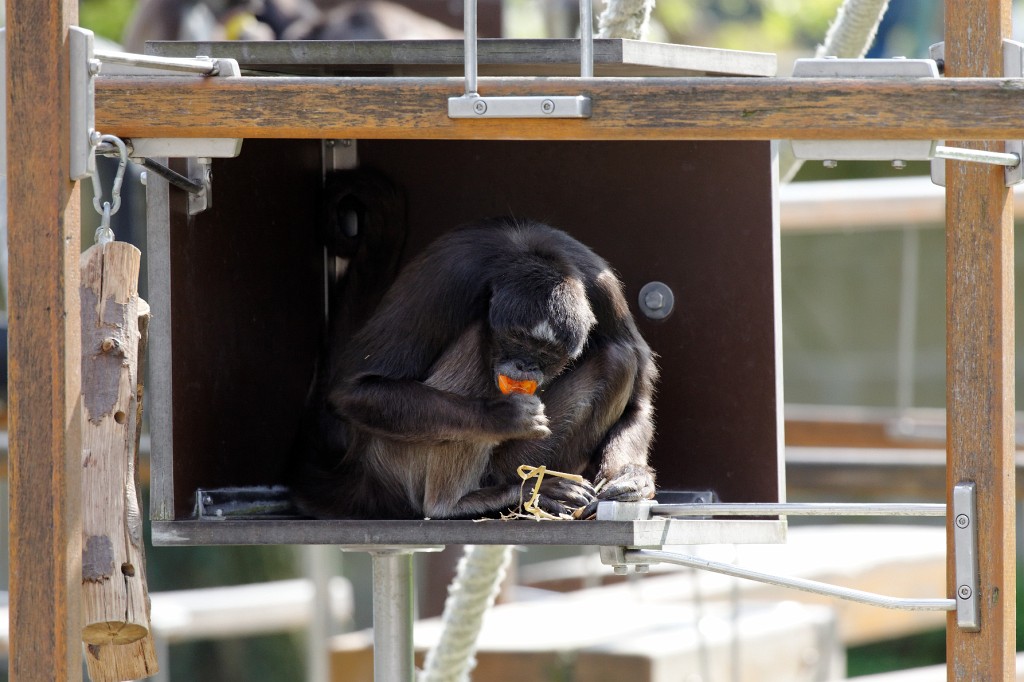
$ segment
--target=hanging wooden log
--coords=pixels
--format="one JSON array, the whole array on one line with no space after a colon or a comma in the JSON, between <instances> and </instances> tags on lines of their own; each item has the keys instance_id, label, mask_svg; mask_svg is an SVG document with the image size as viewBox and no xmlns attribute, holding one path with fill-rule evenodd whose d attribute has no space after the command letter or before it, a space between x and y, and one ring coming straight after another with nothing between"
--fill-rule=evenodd
<instances>
[{"instance_id":1,"label":"hanging wooden log","mask_svg":"<svg viewBox=\"0 0 1024 682\"><path fill-rule=\"evenodd\" d=\"M149 607L142 540L142 521L135 479L141 391L139 312L148 308L137 295L140 252L134 246L119 241L91 247L81 255L82 365L82 397L83 555L82 559L83 639L89 647L88 664L111 658L92 647L137 643L149 634Z\"/></svg>"},{"instance_id":2,"label":"hanging wooden log","mask_svg":"<svg viewBox=\"0 0 1024 682\"><path fill-rule=\"evenodd\" d=\"M135 642L124 644L87 644L85 652L85 658L91 682L117 682L140 679L155 675L159 670L154 636L151 628L146 636ZM143 299L138 300L138 328L139 332L136 407L136 426L133 455L128 460L131 470L126 480L128 487L126 501L131 527L141 528L141 488L139 482L139 451L142 429L145 363L147 357L148 329L150 318L150 307ZM142 549L142 539L140 534L133 534L129 538L138 544L138 553L142 560L141 564L143 571L140 578L145 591L145 559ZM149 601L147 597L146 607L147 622L149 618Z\"/></svg>"}]
</instances>

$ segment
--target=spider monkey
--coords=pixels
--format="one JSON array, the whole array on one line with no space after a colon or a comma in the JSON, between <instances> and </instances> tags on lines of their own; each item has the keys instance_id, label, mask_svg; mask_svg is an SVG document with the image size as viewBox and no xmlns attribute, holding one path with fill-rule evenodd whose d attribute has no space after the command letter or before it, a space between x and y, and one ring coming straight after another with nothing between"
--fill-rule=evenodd
<instances>
[{"instance_id":1,"label":"spider monkey","mask_svg":"<svg viewBox=\"0 0 1024 682\"><path fill-rule=\"evenodd\" d=\"M525 464L583 475L583 484L548 476L541 486L538 507L555 514L586 506L590 512L599 500L639 500L654 495L654 473L646 463L654 428L652 399L658 374L655 361L628 310L620 282L605 261L564 232L538 222L509 219L488 219L464 225L440 237L402 270L373 311L352 335L330 339L330 359L319 394L317 434L305 440L316 455L292 487L300 511L318 518L476 518L518 509L523 494L517 468ZM599 493L590 481L606 481Z\"/></svg>"}]
</instances>

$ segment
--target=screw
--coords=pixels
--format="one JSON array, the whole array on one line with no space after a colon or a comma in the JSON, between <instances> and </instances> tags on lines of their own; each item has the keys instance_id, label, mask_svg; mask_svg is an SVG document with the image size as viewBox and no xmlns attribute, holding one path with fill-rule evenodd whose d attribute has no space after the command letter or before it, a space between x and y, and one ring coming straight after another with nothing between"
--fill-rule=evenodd
<instances>
[{"instance_id":1,"label":"screw","mask_svg":"<svg viewBox=\"0 0 1024 682\"><path fill-rule=\"evenodd\" d=\"M901 170L905 169L907 164L904 160L892 160L892 166L894 169Z\"/></svg>"},{"instance_id":2,"label":"screw","mask_svg":"<svg viewBox=\"0 0 1024 682\"><path fill-rule=\"evenodd\" d=\"M616 575L624 575L628 574L628 565L614 565L613 568L613 573Z\"/></svg>"},{"instance_id":3,"label":"screw","mask_svg":"<svg viewBox=\"0 0 1024 682\"><path fill-rule=\"evenodd\" d=\"M91 76L96 76L101 72L102 64L101 60L95 59L89 59L88 62L88 71Z\"/></svg>"},{"instance_id":4,"label":"screw","mask_svg":"<svg viewBox=\"0 0 1024 682\"><path fill-rule=\"evenodd\" d=\"M650 572L650 564L635 564L635 573L640 574L646 574Z\"/></svg>"},{"instance_id":5,"label":"screw","mask_svg":"<svg viewBox=\"0 0 1024 682\"><path fill-rule=\"evenodd\" d=\"M148 179L148 175L146 171L141 171L139 177L140 183L142 186L146 186L147 184Z\"/></svg>"},{"instance_id":6,"label":"screw","mask_svg":"<svg viewBox=\"0 0 1024 682\"><path fill-rule=\"evenodd\" d=\"M830 159L822 161L825 168L832 169L836 168L838 166L838 162L835 160Z\"/></svg>"},{"instance_id":7,"label":"screw","mask_svg":"<svg viewBox=\"0 0 1024 682\"><path fill-rule=\"evenodd\" d=\"M972 590L968 585L963 585L958 588L957 593L960 598L965 600L971 598L972 594Z\"/></svg>"},{"instance_id":8,"label":"screw","mask_svg":"<svg viewBox=\"0 0 1024 682\"><path fill-rule=\"evenodd\" d=\"M475 112L479 115L483 115L487 110L487 103L481 100L479 100L474 103L473 108Z\"/></svg>"},{"instance_id":9,"label":"screw","mask_svg":"<svg viewBox=\"0 0 1024 682\"><path fill-rule=\"evenodd\" d=\"M554 112L555 108L555 104L551 99L546 99L542 101L541 106L542 112L546 114L550 114Z\"/></svg>"},{"instance_id":10,"label":"screw","mask_svg":"<svg viewBox=\"0 0 1024 682\"><path fill-rule=\"evenodd\" d=\"M962 529L967 528L970 524L970 520L968 516L964 514L961 514L955 517L955 523L957 527Z\"/></svg>"},{"instance_id":11,"label":"screw","mask_svg":"<svg viewBox=\"0 0 1024 682\"><path fill-rule=\"evenodd\" d=\"M645 296L644 302L647 308L654 310L659 310L664 307L665 302L665 298L663 293L659 291L650 291Z\"/></svg>"}]
</instances>

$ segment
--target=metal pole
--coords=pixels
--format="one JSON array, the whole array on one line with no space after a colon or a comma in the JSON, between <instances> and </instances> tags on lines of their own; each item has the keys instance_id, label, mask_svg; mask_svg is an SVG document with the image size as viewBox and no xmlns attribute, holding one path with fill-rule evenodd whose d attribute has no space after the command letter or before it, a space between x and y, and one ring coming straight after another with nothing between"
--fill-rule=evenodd
<instances>
[{"instance_id":1,"label":"metal pole","mask_svg":"<svg viewBox=\"0 0 1024 682\"><path fill-rule=\"evenodd\" d=\"M592 0L580 0L579 6L580 18L580 38L581 78L592 78L594 74L593 15L592 4Z\"/></svg>"},{"instance_id":2,"label":"metal pole","mask_svg":"<svg viewBox=\"0 0 1024 682\"><path fill-rule=\"evenodd\" d=\"M892 597L818 582L801 578L778 576L696 557L658 550L642 550L627 550L624 555L628 563L635 564L663 562L709 571L768 584L847 600L879 607L901 610L934 611L954 611L956 607L956 599L924 599Z\"/></svg>"},{"instance_id":3,"label":"metal pole","mask_svg":"<svg viewBox=\"0 0 1024 682\"><path fill-rule=\"evenodd\" d=\"M414 682L414 665L412 635L413 627L413 551L404 549L390 549L371 552L373 581L374 676L375 682Z\"/></svg>"},{"instance_id":4,"label":"metal pole","mask_svg":"<svg viewBox=\"0 0 1024 682\"><path fill-rule=\"evenodd\" d=\"M473 95L477 93L477 5L476 0L465 0L464 5L464 57L465 95Z\"/></svg>"},{"instance_id":5,"label":"metal pole","mask_svg":"<svg viewBox=\"0 0 1024 682\"><path fill-rule=\"evenodd\" d=\"M198 57L193 59L160 57L121 52L111 52L95 50L94 57L104 63L115 64L123 66L156 68L165 71L175 71L211 76L219 74L220 64L215 60L208 57Z\"/></svg>"},{"instance_id":6,"label":"metal pole","mask_svg":"<svg viewBox=\"0 0 1024 682\"><path fill-rule=\"evenodd\" d=\"M1020 157L1014 153L998 152L938 145L934 149L933 157L945 159L1002 166L1013 168L1019 165L1021 161Z\"/></svg>"}]
</instances>

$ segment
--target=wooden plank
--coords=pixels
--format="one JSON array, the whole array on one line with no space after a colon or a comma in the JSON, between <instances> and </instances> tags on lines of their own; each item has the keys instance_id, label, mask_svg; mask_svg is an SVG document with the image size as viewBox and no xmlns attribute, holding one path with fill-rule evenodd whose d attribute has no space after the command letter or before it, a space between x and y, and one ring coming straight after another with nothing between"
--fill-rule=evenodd
<instances>
[{"instance_id":1,"label":"wooden plank","mask_svg":"<svg viewBox=\"0 0 1024 682\"><path fill-rule=\"evenodd\" d=\"M932 79L656 78L626 79L520 78L480 79L480 92L490 96L580 94L592 97L593 114L590 119L506 119L454 120L447 117L447 97L463 94L462 78L242 78L112 77L97 78L97 128L125 137L345 138L372 139L606 139L693 139L1024 139L1024 118L1007 115L1024 107L1024 84L1019 80L985 79Z\"/></svg>"},{"instance_id":2,"label":"wooden plank","mask_svg":"<svg viewBox=\"0 0 1024 682\"><path fill-rule=\"evenodd\" d=\"M10 541L10 679L15 681L54 680L81 680L80 582L81 578L80 442L79 390L80 374L79 251L79 192L69 178L69 127L68 26L77 23L77 3L67 0L41 3L30 0L6 0L7 48L6 96L8 168L17 170L7 174L9 273Z\"/></svg>"},{"instance_id":3,"label":"wooden plank","mask_svg":"<svg viewBox=\"0 0 1024 682\"><path fill-rule=\"evenodd\" d=\"M977 518L980 582L980 632L965 632L956 626L955 613L949 616L947 632L948 680L1009 680L1014 676L1015 648L1014 411L1014 292L1013 203L1001 169L975 164L947 162L947 502L951 502L951 487L961 481L974 481L977 486ZM1000 77L1003 68L1002 39L1011 36L1011 0L946 0L946 73L951 76ZM952 517L948 521L948 595L956 592ZM988 142L980 147L993 150L1002 145Z\"/></svg>"}]
</instances>

